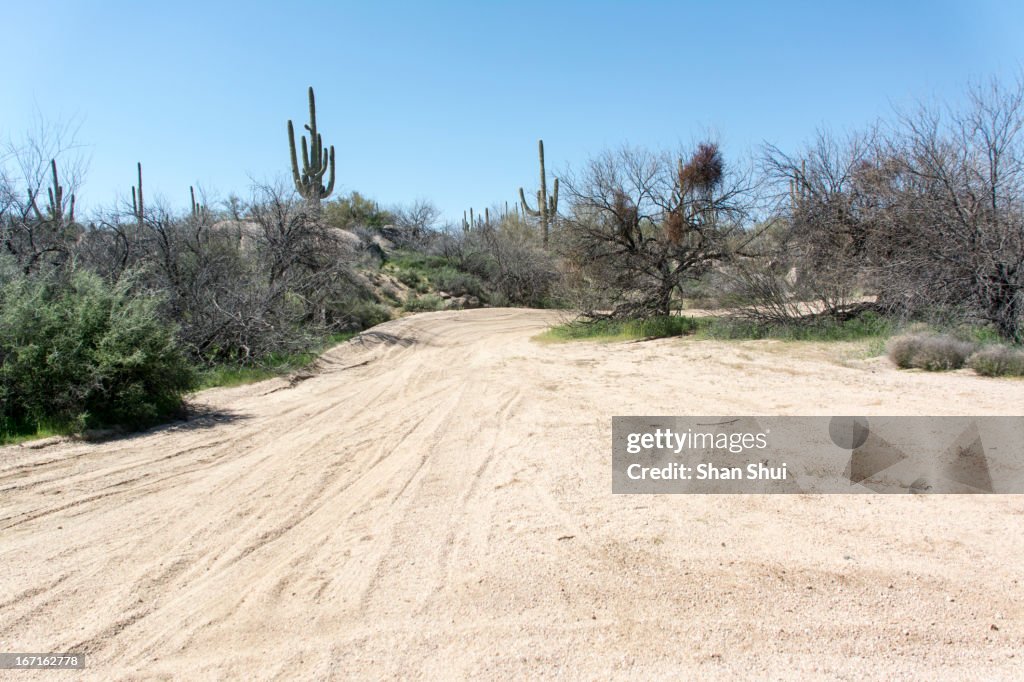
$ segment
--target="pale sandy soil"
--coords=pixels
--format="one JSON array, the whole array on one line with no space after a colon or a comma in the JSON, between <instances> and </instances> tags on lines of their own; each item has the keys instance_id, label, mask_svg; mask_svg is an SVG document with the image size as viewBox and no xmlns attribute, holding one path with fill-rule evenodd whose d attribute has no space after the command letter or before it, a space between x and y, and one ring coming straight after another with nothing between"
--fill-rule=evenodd
<instances>
[{"instance_id":1,"label":"pale sandy soil","mask_svg":"<svg viewBox=\"0 0 1024 682\"><path fill-rule=\"evenodd\" d=\"M8 672L4 679L319 679L567 677L593 679L1024 679L1024 498L1008 496L615 496L611 495L611 416L618 414L1019 414L1024 406L1024 382L897 371L882 358L859 359L856 347L676 339L624 344L540 344L529 339L556 316L534 310L481 310L425 314L392 322L325 355L322 373L291 387L281 380L200 394L209 415L138 436L98 444L66 443L38 449L0 449L0 651L82 651L89 656L85 672Z\"/></svg>"}]
</instances>

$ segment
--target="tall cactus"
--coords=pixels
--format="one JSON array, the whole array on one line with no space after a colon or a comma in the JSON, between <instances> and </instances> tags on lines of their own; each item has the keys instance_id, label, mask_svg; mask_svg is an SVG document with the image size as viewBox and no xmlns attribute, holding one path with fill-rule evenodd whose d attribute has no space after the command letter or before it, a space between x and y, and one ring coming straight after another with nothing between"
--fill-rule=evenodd
<instances>
[{"instance_id":1,"label":"tall cactus","mask_svg":"<svg viewBox=\"0 0 1024 682\"><path fill-rule=\"evenodd\" d=\"M464 233L482 227L491 227L489 208L485 207L485 213L482 218L478 215L474 215L474 209L471 207L468 211L468 219L466 210L463 213L462 225Z\"/></svg>"},{"instance_id":2,"label":"tall cactus","mask_svg":"<svg viewBox=\"0 0 1024 682\"><path fill-rule=\"evenodd\" d=\"M287 124L293 180L298 193L312 203L318 203L332 193L335 181L335 152L333 144L329 149L323 146L322 137L317 130L315 103L313 87L308 88L309 109L309 123L304 126L310 135L309 144L304 134L301 139L302 157L302 168L298 165L293 124L290 119ZM323 185L323 178L329 169L327 186Z\"/></svg>"},{"instance_id":3,"label":"tall cactus","mask_svg":"<svg viewBox=\"0 0 1024 682\"><path fill-rule=\"evenodd\" d=\"M56 162L54 158L51 160L52 186L48 189L49 205L49 219L59 224L64 224L65 217L63 203L64 189L59 183ZM70 197L70 203L67 218L68 225L74 222L75 197L73 193Z\"/></svg>"},{"instance_id":4,"label":"tall cactus","mask_svg":"<svg viewBox=\"0 0 1024 682\"><path fill-rule=\"evenodd\" d=\"M144 208L142 182L142 172L141 161L137 165L138 175L138 186L133 186L132 191L133 213L140 227L144 224Z\"/></svg>"},{"instance_id":5,"label":"tall cactus","mask_svg":"<svg viewBox=\"0 0 1024 682\"><path fill-rule=\"evenodd\" d=\"M549 199L547 190L543 140L538 140L540 168L540 188L537 192L537 209L532 209L526 201L524 190L520 187L519 192L522 206L525 214L539 218L543 232L543 243L545 247L548 245L550 226L557 213L559 182L558 178L554 178L553 194Z\"/></svg>"},{"instance_id":6,"label":"tall cactus","mask_svg":"<svg viewBox=\"0 0 1024 682\"><path fill-rule=\"evenodd\" d=\"M196 201L194 187L190 186L191 209L191 213L193 217L199 217L203 211L204 207Z\"/></svg>"}]
</instances>

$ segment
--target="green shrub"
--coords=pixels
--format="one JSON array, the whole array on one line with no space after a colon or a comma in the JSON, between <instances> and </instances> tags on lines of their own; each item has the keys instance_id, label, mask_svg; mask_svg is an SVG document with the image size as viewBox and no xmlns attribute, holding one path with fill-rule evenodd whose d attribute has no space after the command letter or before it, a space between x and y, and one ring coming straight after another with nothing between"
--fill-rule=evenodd
<instances>
[{"instance_id":1,"label":"green shrub","mask_svg":"<svg viewBox=\"0 0 1024 682\"><path fill-rule=\"evenodd\" d=\"M441 310L444 306L444 302L439 296L432 294L418 296L407 301L404 307L405 311L416 312L427 312Z\"/></svg>"},{"instance_id":2,"label":"green shrub","mask_svg":"<svg viewBox=\"0 0 1024 682\"><path fill-rule=\"evenodd\" d=\"M446 267L437 271L431 275L431 280L437 290L449 293L453 296L471 295L481 299L485 297L483 282L475 275L457 270L450 267Z\"/></svg>"},{"instance_id":3,"label":"green shrub","mask_svg":"<svg viewBox=\"0 0 1024 682\"><path fill-rule=\"evenodd\" d=\"M948 335L918 333L905 335L893 338L888 345L888 353L891 360L900 368L918 368L930 371L942 371L962 368L969 357L976 350L976 345L967 341L963 341Z\"/></svg>"},{"instance_id":4,"label":"green shrub","mask_svg":"<svg viewBox=\"0 0 1024 682\"><path fill-rule=\"evenodd\" d=\"M364 197L358 191L352 191L348 196L339 196L323 205L322 212L327 223L333 227L344 229L350 229L361 226L373 228L379 228L390 223L394 222L394 216L386 210L381 210L376 202Z\"/></svg>"},{"instance_id":5,"label":"green shrub","mask_svg":"<svg viewBox=\"0 0 1024 682\"><path fill-rule=\"evenodd\" d=\"M644 319L603 319L583 321L576 321L554 327L543 333L540 339L561 341L585 339L604 340L623 340L657 338L676 336L692 333L697 329L698 324L693 318L678 316L658 316Z\"/></svg>"},{"instance_id":6,"label":"green shrub","mask_svg":"<svg viewBox=\"0 0 1024 682\"><path fill-rule=\"evenodd\" d=\"M77 429L109 425L139 427L153 423L181 411L183 394L194 384L194 374L175 342L173 329L157 316L158 300L133 294L127 283L112 287L96 275L86 272L74 272L65 279L17 277L0 287L0 428L6 435L35 431L42 425Z\"/></svg>"},{"instance_id":7,"label":"green shrub","mask_svg":"<svg viewBox=\"0 0 1024 682\"><path fill-rule=\"evenodd\" d=\"M1019 377L1024 376L1024 349L1007 347L1002 345L993 345L981 349L968 358L967 365L983 376L1014 376Z\"/></svg>"},{"instance_id":8,"label":"green shrub","mask_svg":"<svg viewBox=\"0 0 1024 682\"><path fill-rule=\"evenodd\" d=\"M395 270L413 270L422 272L442 268L447 266L448 262L443 256L426 254L415 251L397 251L391 255L387 268Z\"/></svg>"},{"instance_id":9,"label":"green shrub","mask_svg":"<svg viewBox=\"0 0 1024 682\"><path fill-rule=\"evenodd\" d=\"M356 329L360 330L364 330L387 321L391 319L391 314L387 306L377 303L366 301L358 301L352 303L347 311L348 315L352 318L351 326Z\"/></svg>"},{"instance_id":10,"label":"green shrub","mask_svg":"<svg viewBox=\"0 0 1024 682\"><path fill-rule=\"evenodd\" d=\"M420 275L418 272L409 270L397 270L395 276L398 281L407 286L414 289L419 289L422 285L422 280Z\"/></svg>"}]
</instances>

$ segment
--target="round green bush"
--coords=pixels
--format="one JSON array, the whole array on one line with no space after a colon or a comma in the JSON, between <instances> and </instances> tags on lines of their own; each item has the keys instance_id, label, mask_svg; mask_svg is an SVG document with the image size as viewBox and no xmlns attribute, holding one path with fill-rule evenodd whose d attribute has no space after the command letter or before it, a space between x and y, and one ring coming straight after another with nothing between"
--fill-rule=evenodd
<instances>
[{"instance_id":1,"label":"round green bush","mask_svg":"<svg viewBox=\"0 0 1024 682\"><path fill-rule=\"evenodd\" d=\"M132 291L130 281L112 286L93 273L78 271L65 276L14 277L0 287L0 418L7 432L46 423L76 428L116 425L141 427L180 412L184 393L194 385L195 374L174 341L174 329L157 315L158 300Z\"/></svg>"}]
</instances>

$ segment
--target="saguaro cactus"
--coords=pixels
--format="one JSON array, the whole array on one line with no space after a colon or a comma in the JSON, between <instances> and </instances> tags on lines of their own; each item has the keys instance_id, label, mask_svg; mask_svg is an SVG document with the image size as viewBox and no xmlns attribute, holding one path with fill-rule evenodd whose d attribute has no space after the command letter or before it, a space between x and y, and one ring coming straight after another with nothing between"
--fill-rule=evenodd
<instances>
[{"instance_id":1,"label":"saguaro cactus","mask_svg":"<svg viewBox=\"0 0 1024 682\"><path fill-rule=\"evenodd\" d=\"M193 217L199 217L204 207L196 201L194 187L190 185L191 209L191 213Z\"/></svg>"},{"instance_id":2,"label":"saguaro cactus","mask_svg":"<svg viewBox=\"0 0 1024 682\"><path fill-rule=\"evenodd\" d=\"M548 197L547 190L543 140L538 140L540 168L540 188L537 192L537 209L532 209L526 201L524 190L520 187L519 192L522 206L525 214L539 218L543 233L543 245L547 247L549 236L550 226L557 213L559 182L557 176L554 180L552 197Z\"/></svg>"},{"instance_id":3,"label":"saguaro cactus","mask_svg":"<svg viewBox=\"0 0 1024 682\"><path fill-rule=\"evenodd\" d=\"M49 219L59 224L63 224L65 218L63 206L63 187L59 184L57 168L55 159L51 160L52 183L52 187L48 188L49 204ZM70 202L67 220L69 224L74 222L75 197L73 193L70 197Z\"/></svg>"},{"instance_id":4,"label":"saguaro cactus","mask_svg":"<svg viewBox=\"0 0 1024 682\"><path fill-rule=\"evenodd\" d=\"M142 182L142 174L141 161L137 165L138 175L138 187L133 186L132 191L133 213L140 227L144 224L144 208Z\"/></svg>"},{"instance_id":5,"label":"saguaro cactus","mask_svg":"<svg viewBox=\"0 0 1024 682\"><path fill-rule=\"evenodd\" d=\"M311 86L308 90L309 108L309 123L304 126L310 135L309 144L304 134L301 139L302 157L302 168L298 165L293 124L290 119L287 124L293 180L298 193L309 201L318 203L332 193L335 181L335 152L333 144L329 149L323 146L322 138L317 129L314 92ZM329 170L327 185L322 181Z\"/></svg>"}]
</instances>

